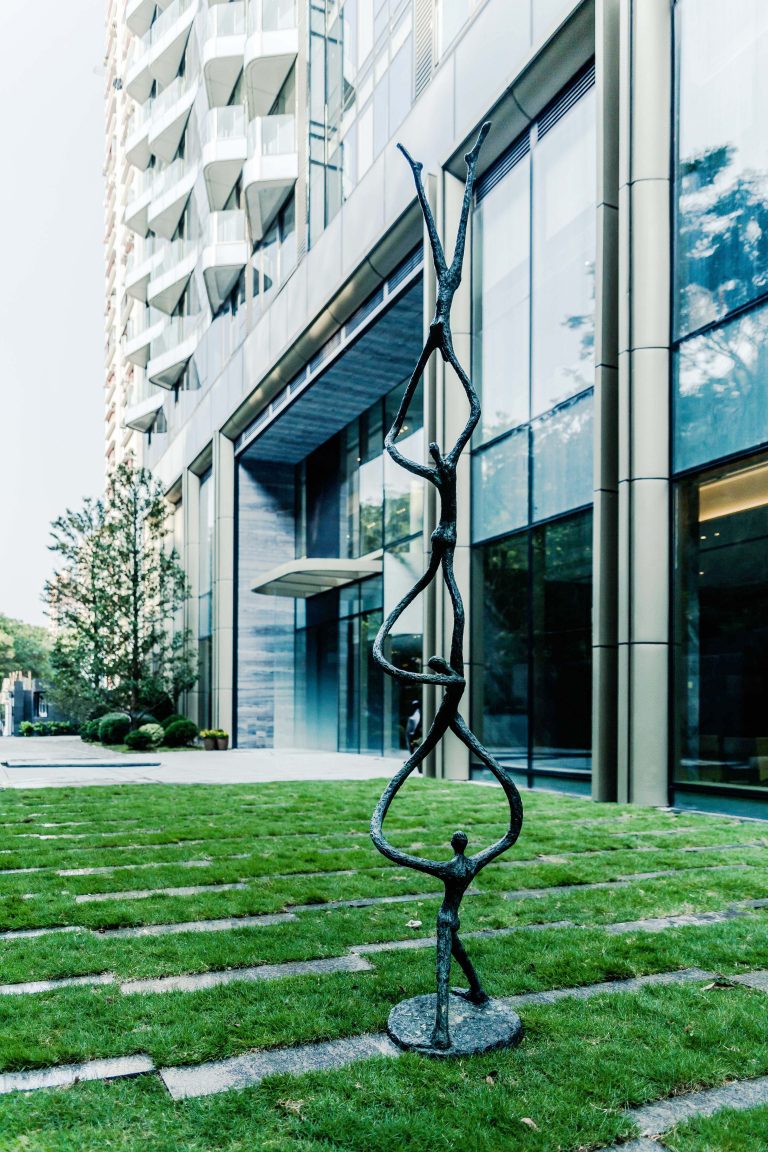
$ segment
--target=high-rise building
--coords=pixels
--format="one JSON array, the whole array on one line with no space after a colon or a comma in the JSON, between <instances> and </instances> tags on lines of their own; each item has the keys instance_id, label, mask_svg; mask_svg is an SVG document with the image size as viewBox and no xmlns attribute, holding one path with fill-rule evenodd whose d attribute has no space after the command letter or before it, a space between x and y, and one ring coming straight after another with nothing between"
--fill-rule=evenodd
<instances>
[{"instance_id":1,"label":"high-rise building","mask_svg":"<svg viewBox=\"0 0 768 1152\"><path fill-rule=\"evenodd\" d=\"M124 221L129 168L125 141L135 114L134 103L123 89L122 82L132 35L125 21L126 0L109 0L106 19L105 82L105 237L105 460L107 474L130 454L137 455L141 448L140 439L124 421L126 407L131 399L134 386L133 364L126 358L123 337L132 300L126 291L126 270L134 244L133 234Z\"/></svg>"},{"instance_id":2,"label":"high-rise building","mask_svg":"<svg viewBox=\"0 0 768 1152\"><path fill-rule=\"evenodd\" d=\"M127 0L117 30L132 41L116 88L134 104L124 152L131 172L116 174L134 247L115 304L133 377L125 419L175 507L175 532L193 588L187 616L200 657L200 680L185 705L201 724L225 727L239 746L298 746L401 754L418 713L426 726L436 702L393 685L371 661L371 644L383 617L424 567L435 513L433 498L384 454L383 439L433 313L434 285L411 175L395 141L421 160L439 231L451 252L463 191L463 157L484 120L491 120L472 210L464 279L452 311L456 349L482 394L483 415L462 470L457 571L467 606L467 714L479 736L526 783L627 800L763 811L768 787L768 730L763 723L768 671L760 654L768 629L768 409L762 335L768 297L768 107L768 10L757 0L276 0L229 2ZM401 436L401 449L423 460L428 441L449 442L466 419L465 397L441 361L430 363ZM410 606L389 642L393 661L414 669L446 646L450 617L439 589ZM449 741L431 759L429 771L461 779L478 770L462 745Z\"/></svg>"}]
</instances>

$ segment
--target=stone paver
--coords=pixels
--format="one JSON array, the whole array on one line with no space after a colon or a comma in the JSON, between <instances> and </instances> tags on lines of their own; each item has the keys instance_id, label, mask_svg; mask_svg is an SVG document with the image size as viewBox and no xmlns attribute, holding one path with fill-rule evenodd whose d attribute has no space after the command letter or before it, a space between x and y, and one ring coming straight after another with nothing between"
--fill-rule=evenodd
<instances>
[{"instance_id":1,"label":"stone paver","mask_svg":"<svg viewBox=\"0 0 768 1152\"><path fill-rule=\"evenodd\" d=\"M0 985L0 995L27 995L47 992L69 987L90 986L113 984L115 979L112 973L102 973L104 974L82 976L30 982Z\"/></svg>"},{"instance_id":2,"label":"stone paver","mask_svg":"<svg viewBox=\"0 0 768 1152\"><path fill-rule=\"evenodd\" d=\"M188 932L196 933L217 932L247 928L268 926L296 921L297 917L292 913L277 913L271 914L181 922L99 930L95 934L101 937L114 938L134 938L180 934Z\"/></svg>"},{"instance_id":3,"label":"stone paver","mask_svg":"<svg viewBox=\"0 0 768 1152\"><path fill-rule=\"evenodd\" d=\"M615 935L626 934L636 931L650 933L662 932L669 928L692 926L702 926L710 924L717 924L751 915L751 903L742 907L732 907L724 910L694 914L674 915L663 917L648 918L635 921L606 924L601 926L607 933Z\"/></svg>"},{"instance_id":4,"label":"stone paver","mask_svg":"<svg viewBox=\"0 0 768 1152\"><path fill-rule=\"evenodd\" d=\"M729 977L732 982L746 986L764 992L768 992L768 970L759 970L746 974Z\"/></svg>"},{"instance_id":5,"label":"stone paver","mask_svg":"<svg viewBox=\"0 0 768 1152\"><path fill-rule=\"evenodd\" d=\"M748 1110L768 1103L768 1076L752 1080L736 1081L724 1086L677 1096L655 1102L627 1112L627 1117L637 1124L644 1136L661 1135L676 1125L692 1118L709 1116L722 1109Z\"/></svg>"},{"instance_id":6,"label":"stone paver","mask_svg":"<svg viewBox=\"0 0 768 1152\"><path fill-rule=\"evenodd\" d=\"M79 904L117 900L135 900L146 899L159 896L177 897L246 889L249 884L242 882L235 883L185 886L156 889L133 890L87 894L75 896L75 903Z\"/></svg>"},{"instance_id":7,"label":"stone paver","mask_svg":"<svg viewBox=\"0 0 768 1152\"><path fill-rule=\"evenodd\" d=\"M197 991L239 982L269 981L297 976L309 976L372 971L372 965L359 956L352 955L334 958L259 966L248 968L213 971L195 974L130 981L120 984L120 991L124 994L141 994Z\"/></svg>"},{"instance_id":8,"label":"stone paver","mask_svg":"<svg viewBox=\"0 0 768 1152\"><path fill-rule=\"evenodd\" d=\"M649 986L663 986L673 984L688 983L694 981L715 979L714 974L694 967L669 973L654 974L623 980L608 981L598 984L528 993L509 998L505 1001L514 1007L518 1007L532 1004L539 1005L551 1004L565 998L589 999L597 995L612 994L637 991Z\"/></svg>"},{"instance_id":9,"label":"stone paver","mask_svg":"<svg viewBox=\"0 0 768 1152\"><path fill-rule=\"evenodd\" d=\"M16 1091L26 1091L67 1086L83 1081L105 1080L130 1077L154 1071L154 1065L150 1057L142 1054L128 1057L95 1060L80 1064L62 1065L36 1070L0 1074L0 1095Z\"/></svg>"}]
</instances>

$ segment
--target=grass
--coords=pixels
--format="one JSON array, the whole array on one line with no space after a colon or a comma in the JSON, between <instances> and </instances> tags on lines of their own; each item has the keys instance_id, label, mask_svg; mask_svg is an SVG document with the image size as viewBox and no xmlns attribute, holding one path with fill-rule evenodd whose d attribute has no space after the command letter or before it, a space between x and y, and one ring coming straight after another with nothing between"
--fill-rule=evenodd
<instances>
[{"instance_id":1,"label":"grass","mask_svg":"<svg viewBox=\"0 0 768 1152\"><path fill-rule=\"evenodd\" d=\"M0 941L3 984L111 971L121 980L345 955L355 945L431 935L438 896L434 880L385 863L367 840L367 823L381 784L351 783L204 787L133 786L0 793L0 869L34 868L40 871L0 876L0 930L75 925L91 931ZM362 1062L340 1071L270 1079L253 1089L174 1104L155 1077L0 1097L0 1148L41 1152L150 1149L154 1152L259 1149L305 1152L378 1149L576 1152L634 1134L623 1110L665 1095L768 1073L767 995L742 986L709 988L703 982L524 1008L525 1039L518 1050L438 1064L413 1057ZM490 992L500 996L694 967L727 975L768 966L768 910L724 924L608 935L602 925L660 915L719 910L749 898L768 897L768 859L763 826L731 819L618 807L600 809L581 799L526 795L526 823L518 847L482 873L462 909L462 930L543 925L541 930L467 941ZM423 950L371 954L371 972L289 978L182 993L123 996L115 985L0 998L0 1072L146 1051L158 1066L201 1062L265 1048L384 1030L391 1004L433 988L433 953ZM492 788L414 780L397 801L387 826L393 840L422 854L444 856L453 829L466 827L473 848L500 835L500 793ZM664 1140L676 1152L751 1152L768 1147L768 1111L758 1110L684 1124ZM100 934L99 929L283 911L304 904L314 905L287 923L219 932L124 939ZM76 895L244 881L244 890L77 904ZM328 909L322 903L385 895L411 895L404 903ZM565 885L572 888L512 901L503 894ZM60 870L102 868L96 875L60 876ZM582 886L625 878L629 881L598 890ZM567 918L574 927L545 927ZM658 879L636 874L671 871Z\"/></svg>"}]
</instances>

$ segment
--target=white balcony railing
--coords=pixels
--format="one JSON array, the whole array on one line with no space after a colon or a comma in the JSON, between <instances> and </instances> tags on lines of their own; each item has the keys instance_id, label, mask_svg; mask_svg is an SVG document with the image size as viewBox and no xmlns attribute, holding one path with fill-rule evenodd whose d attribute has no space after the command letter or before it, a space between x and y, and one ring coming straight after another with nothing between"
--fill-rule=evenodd
<instances>
[{"instance_id":1,"label":"white balcony railing","mask_svg":"<svg viewBox=\"0 0 768 1152\"><path fill-rule=\"evenodd\" d=\"M206 38L213 39L244 35L246 30L246 23L245 4L240 0L236 2L216 5L208 10L206 29Z\"/></svg>"},{"instance_id":2,"label":"white balcony railing","mask_svg":"<svg viewBox=\"0 0 768 1152\"><path fill-rule=\"evenodd\" d=\"M206 143L213 143L217 141L233 139L246 136L247 125L245 107L239 104L210 109L206 118Z\"/></svg>"},{"instance_id":3,"label":"white balcony railing","mask_svg":"<svg viewBox=\"0 0 768 1152\"><path fill-rule=\"evenodd\" d=\"M248 29L249 34L259 31L282 31L294 28L297 24L297 5L296 0L252 0L249 11Z\"/></svg>"},{"instance_id":4,"label":"white balcony railing","mask_svg":"<svg viewBox=\"0 0 768 1152\"><path fill-rule=\"evenodd\" d=\"M241 243L246 242L246 215L244 210L224 210L211 213L208 218L206 233L206 245L213 246Z\"/></svg>"},{"instance_id":5,"label":"white balcony railing","mask_svg":"<svg viewBox=\"0 0 768 1152\"><path fill-rule=\"evenodd\" d=\"M173 0L169 7L159 16L150 29L150 44L156 45L181 17L195 4L198 0Z\"/></svg>"},{"instance_id":6,"label":"white balcony railing","mask_svg":"<svg viewBox=\"0 0 768 1152\"><path fill-rule=\"evenodd\" d=\"M194 76L183 76L177 78L155 98L151 110L151 118L156 122L178 102L191 92L198 82Z\"/></svg>"},{"instance_id":7,"label":"white balcony railing","mask_svg":"<svg viewBox=\"0 0 768 1152\"><path fill-rule=\"evenodd\" d=\"M248 126L248 155L266 157L288 155L296 151L296 128L295 117L292 113L254 118Z\"/></svg>"}]
</instances>

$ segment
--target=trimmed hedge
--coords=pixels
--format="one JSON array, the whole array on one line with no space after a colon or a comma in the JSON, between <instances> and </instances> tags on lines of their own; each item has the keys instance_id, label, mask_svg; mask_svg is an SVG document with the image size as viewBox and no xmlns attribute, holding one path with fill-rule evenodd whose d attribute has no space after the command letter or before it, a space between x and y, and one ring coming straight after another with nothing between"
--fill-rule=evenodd
<instances>
[{"instance_id":1,"label":"trimmed hedge","mask_svg":"<svg viewBox=\"0 0 768 1152\"><path fill-rule=\"evenodd\" d=\"M186 719L179 719L170 724L165 733L164 743L169 747L181 747L191 745L198 735L198 729L196 724L190 720Z\"/></svg>"},{"instance_id":2,"label":"trimmed hedge","mask_svg":"<svg viewBox=\"0 0 768 1152\"><path fill-rule=\"evenodd\" d=\"M131 728L131 717L125 713L109 713L98 722L98 739L104 744L114 745L123 743Z\"/></svg>"},{"instance_id":3,"label":"trimmed hedge","mask_svg":"<svg viewBox=\"0 0 768 1152\"><path fill-rule=\"evenodd\" d=\"M99 741L99 729L100 719L93 719L84 722L81 726L80 731L80 737L84 742L95 743Z\"/></svg>"},{"instance_id":4,"label":"trimmed hedge","mask_svg":"<svg viewBox=\"0 0 768 1152\"><path fill-rule=\"evenodd\" d=\"M163 743L165 736L165 731L160 724L152 722L143 724L139 727L138 732L146 734L149 740L149 746L153 748L159 747Z\"/></svg>"},{"instance_id":5,"label":"trimmed hedge","mask_svg":"<svg viewBox=\"0 0 768 1152\"><path fill-rule=\"evenodd\" d=\"M145 727L128 732L125 738L124 742L129 749L136 751L144 751L151 747L152 739Z\"/></svg>"},{"instance_id":6,"label":"trimmed hedge","mask_svg":"<svg viewBox=\"0 0 768 1152\"><path fill-rule=\"evenodd\" d=\"M188 718L178 713L174 713L161 721L162 728L167 731L171 724L175 723L181 720L185 720Z\"/></svg>"},{"instance_id":7,"label":"trimmed hedge","mask_svg":"<svg viewBox=\"0 0 768 1152\"><path fill-rule=\"evenodd\" d=\"M25 721L20 724L20 734L25 737L40 736L44 737L49 736L77 735L81 729L77 723L66 721L39 721L33 722Z\"/></svg>"}]
</instances>

